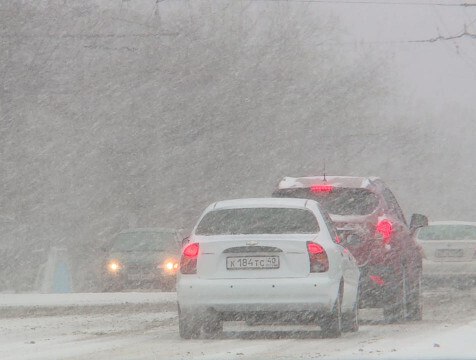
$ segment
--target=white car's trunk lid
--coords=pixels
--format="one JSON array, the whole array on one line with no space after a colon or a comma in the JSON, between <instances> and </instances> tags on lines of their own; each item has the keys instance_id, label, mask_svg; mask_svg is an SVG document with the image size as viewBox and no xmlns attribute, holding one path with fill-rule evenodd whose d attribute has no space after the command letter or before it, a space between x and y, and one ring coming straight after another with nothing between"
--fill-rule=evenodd
<instances>
[{"instance_id":1,"label":"white car's trunk lid","mask_svg":"<svg viewBox=\"0 0 476 360\"><path fill-rule=\"evenodd\" d=\"M214 279L261 278L290 278L305 277L309 275L310 267L306 241L318 241L317 235L313 234L299 235L280 235L252 235L206 236L195 239L200 243L200 253L197 265L197 275L202 278Z\"/></svg>"}]
</instances>

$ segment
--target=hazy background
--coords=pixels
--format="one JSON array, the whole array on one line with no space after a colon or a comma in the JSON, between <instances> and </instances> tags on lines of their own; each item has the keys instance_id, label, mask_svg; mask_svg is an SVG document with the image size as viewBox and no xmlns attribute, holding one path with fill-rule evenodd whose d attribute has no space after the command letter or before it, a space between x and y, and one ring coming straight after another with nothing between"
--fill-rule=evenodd
<instances>
[{"instance_id":1,"label":"hazy background","mask_svg":"<svg viewBox=\"0 0 476 360\"><path fill-rule=\"evenodd\" d=\"M473 200L476 195L473 140L476 126L476 36L476 7L448 6L330 3L287 1L190 0L28 1L1 1L0 6L0 117L1 121L0 194L0 290L34 291L37 270L50 246L68 247L73 262L75 290L95 290L100 246L116 232L129 227L163 226L190 229L204 207L218 199L270 195L281 176L322 174L325 161L328 174L381 176L394 190L408 216L413 212L425 213L432 219L475 220Z\"/></svg>"}]
</instances>

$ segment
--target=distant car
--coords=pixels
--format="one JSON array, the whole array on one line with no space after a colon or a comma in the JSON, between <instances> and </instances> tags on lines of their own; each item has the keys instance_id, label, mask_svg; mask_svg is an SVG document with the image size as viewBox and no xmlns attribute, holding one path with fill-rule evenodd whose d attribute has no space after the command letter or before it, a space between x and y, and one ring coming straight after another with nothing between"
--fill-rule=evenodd
<instances>
[{"instance_id":1,"label":"distant car","mask_svg":"<svg viewBox=\"0 0 476 360\"><path fill-rule=\"evenodd\" d=\"M116 235L106 249L107 253L104 263L103 271L104 291L120 291L126 289L134 289L157 288L164 290L174 290L179 263L180 251L179 247L180 237L177 230L157 228L142 228L124 231Z\"/></svg>"},{"instance_id":2,"label":"distant car","mask_svg":"<svg viewBox=\"0 0 476 360\"><path fill-rule=\"evenodd\" d=\"M361 273L360 293L361 307L382 307L386 322L397 322L405 320L419 320L423 317L420 299L420 287L422 267L422 259L421 250L413 236L416 228L427 224L428 220L424 215L413 214L410 227L408 226L402 211L394 195L381 179L372 177L316 176L298 178L286 177L281 180L272 196L282 198L302 198L316 200L329 213L332 220L336 225L343 246L349 249L358 261Z\"/></svg>"},{"instance_id":3,"label":"distant car","mask_svg":"<svg viewBox=\"0 0 476 360\"><path fill-rule=\"evenodd\" d=\"M427 227L423 227L417 231L417 241L422 246L424 254L423 265L423 277L437 284L444 284L453 283L457 285L476 284L476 222L446 221L438 221L436 222L431 222Z\"/></svg>"},{"instance_id":4,"label":"distant car","mask_svg":"<svg viewBox=\"0 0 476 360\"><path fill-rule=\"evenodd\" d=\"M281 321L289 320L319 324L324 337L339 337L342 331L358 331L358 297L359 271L355 260L349 251L336 242L337 235L331 222L316 202L311 200L262 198L221 201L211 205L206 209L192 232L182 252L177 287L179 314L179 332L181 337L187 339L197 337L203 332L205 336L216 336L222 329L224 321L248 320L263 317L271 317Z\"/></svg>"}]
</instances>

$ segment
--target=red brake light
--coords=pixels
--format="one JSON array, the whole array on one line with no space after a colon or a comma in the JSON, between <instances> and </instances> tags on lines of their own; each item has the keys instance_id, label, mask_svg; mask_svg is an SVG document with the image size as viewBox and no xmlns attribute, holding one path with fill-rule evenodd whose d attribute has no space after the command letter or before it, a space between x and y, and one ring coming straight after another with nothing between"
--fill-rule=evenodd
<instances>
[{"instance_id":1,"label":"red brake light","mask_svg":"<svg viewBox=\"0 0 476 360\"><path fill-rule=\"evenodd\" d=\"M378 223L376 228L376 232L382 235L384 243L387 244L390 242L391 235L393 230L393 226L391 222L389 220L383 219L385 220L382 220Z\"/></svg>"},{"instance_id":2,"label":"red brake light","mask_svg":"<svg viewBox=\"0 0 476 360\"><path fill-rule=\"evenodd\" d=\"M199 252L199 243L191 243L184 248L182 254L180 262L180 272L183 274L196 274L197 270L197 260Z\"/></svg>"},{"instance_id":3,"label":"red brake light","mask_svg":"<svg viewBox=\"0 0 476 360\"><path fill-rule=\"evenodd\" d=\"M314 193L329 193L333 191L334 187L331 185L313 185L310 187L310 191Z\"/></svg>"},{"instance_id":4,"label":"red brake light","mask_svg":"<svg viewBox=\"0 0 476 360\"><path fill-rule=\"evenodd\" d=\"M197 257L198 256L199 248L199 244L197 243L192 243L185 247L183 251L183 255L188 258L192 259Z\"/></svg>"},{"instance_id":5,"label":"red brake light","mask_svg":"<svg viewBox=\"0 0 476 360\"><path fill-rule=\"evenodd\" d=\"M307 248L309 256L310 264L310 273L324 272L329 269L329 263L327 255L323 247L318 244L309 241L307 244Z\"/></svg>"},{"instance_id":6,"label":"red brake light","mask_svg":"<svg viewBox=\"0 0 476 360\"><path fill-rule=\"evenodd\" d=\"M380 286L383 286L385 283L384 279L380 276L376 275L371 275L369 276L372 281L376 284Z\"/></svg>"},{"instance_id":7,"label":"red brake light","mask_svg":"<svg viewBox=\"0 0 476 360\"><path fill-rule=\"evenodd\" d=\"M309 253L314 255L318 254L322 254L325 252L323 248L318 244L312 242L308 242L307 244L308 250Z\"/></svg>"}]
</instances>

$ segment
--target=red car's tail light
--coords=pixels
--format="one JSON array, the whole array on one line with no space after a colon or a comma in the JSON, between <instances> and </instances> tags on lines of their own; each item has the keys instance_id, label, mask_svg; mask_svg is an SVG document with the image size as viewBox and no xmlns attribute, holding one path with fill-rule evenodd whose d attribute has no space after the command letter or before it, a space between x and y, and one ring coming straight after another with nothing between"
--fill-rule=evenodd
<instances>
[{"instance_id":1,"label":"red car's tail light","mask_svg":"<svg viewBox=\"0 0 476 360\"><path fill-rule=\"evenodd\" d=\"M380 234L383 238L383 242L386 244L389 244L391 240L391 236L393 229L393 225L389 220L385 219L379 222L376 227L376 233Z\"/></svg>"},{"instance_id":2,"label":"red car's tail light","mask_svg":"<svg viewBox=\"0 0 476 360\"><path fill-rule=\"evenodd\" d=\"M327 254L322 246L313 242L307 241L307 248L309 256L310 264L310 272L312 273L323 272L328 271L329 267L329 262Z\"/></svg>"},{"instance_id":3,"label":"red car's tail light","mask_svg":"<svg viewBox=\"0 0 476 360\"><path fill-rule=\"evenodd\" d=\"M370 275L369 278L376 284L380 286L386 285L384 280L381 276L375 275Z\"/></svg>"},{"instance_id":4,"label":"red car's tail light","mask_svg":"<svg viewBox=\"0 0 476 360\"><path fill-rule=\"evenodd\" d=\"M310 191L314 193L329 193L333 191L334 187L331 185L313 185L310 187Z\"/></svg>"},{"instance_id":5,"label":"red car's tail light","mask_svg":"<svg viewBox=\"0 0 476 360\"><path fill-rule=\"evenodd\" d=\"M195 274L197 270L197 260L199 252L199 243L191 243L184 248L182 254L180 264L180 272L183 274Z\"/></svg>"}]
</instances>

